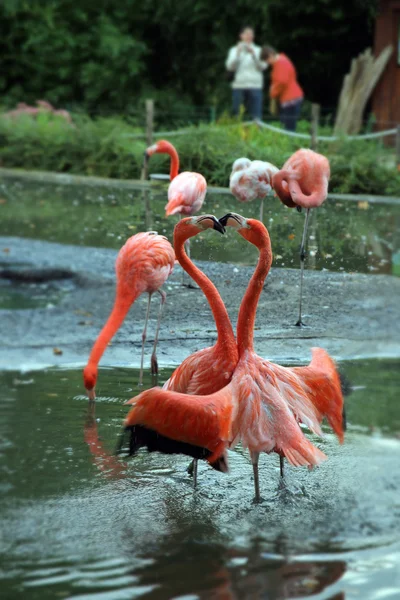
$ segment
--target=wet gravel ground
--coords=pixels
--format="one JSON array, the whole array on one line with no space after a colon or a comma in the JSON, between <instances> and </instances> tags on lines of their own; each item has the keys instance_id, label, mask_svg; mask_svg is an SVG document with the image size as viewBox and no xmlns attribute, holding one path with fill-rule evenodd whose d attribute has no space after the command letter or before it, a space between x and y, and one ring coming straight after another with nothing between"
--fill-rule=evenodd
<instances>
[{"instance_id":1,"label":"wet gravel ground","mask_svg":"<svg viewBox=\"0 0 400 600\"><path fill-rule=\"evenodd\" d=\"M81 364L85 362L92 344L110 312L114 297L114 262L117 254L116 250L72 246L14 237L0 237L0 244L3 249L0 272L1 289L4 294L16 292L21 299L32 299L37 291L59 299L37 308L1 309L0 330L0 369L33 368L51 365ZM337 359L372 357L396 357L400 355L400 279L383 275L306 271L304 291L304 329L296 327L300 275L298 269L271 269L261 297L256 320L255 345L259 354L272 360L289 363L309 360L310 348L317 345L325 348ZM161 330L158 357L160 366L179 364L188 354L213 343L216 331L212 316L202 291L181 286L181 269L178 264L166 285L167 302ZM143 296L133 306L124 324L102 358L102 365L139 365L141 340L147 297ZM235 325L239 305L254 268L211 262L196 262L217 285ZM150 356L158 309L158 300L154 297L148 333L147 362Z\"/></svg>"}]
</instances>

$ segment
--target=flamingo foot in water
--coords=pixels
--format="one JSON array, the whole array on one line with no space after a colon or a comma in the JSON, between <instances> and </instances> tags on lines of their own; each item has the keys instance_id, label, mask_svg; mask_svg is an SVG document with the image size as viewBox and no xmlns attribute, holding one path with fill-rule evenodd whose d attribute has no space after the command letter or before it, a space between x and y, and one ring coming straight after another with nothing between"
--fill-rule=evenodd
<instances>
[{"instance_id":1,"label":"flamingo foot in water","mask_svg":"<svg viewBox=\"0 0 400 600\"><path fill-rule=\"evenodd\" d=\"M158 375L158 363L157 358L155 353L154 352L151 356L151 374L154 375Z\"/></svg>"}]
</instances>

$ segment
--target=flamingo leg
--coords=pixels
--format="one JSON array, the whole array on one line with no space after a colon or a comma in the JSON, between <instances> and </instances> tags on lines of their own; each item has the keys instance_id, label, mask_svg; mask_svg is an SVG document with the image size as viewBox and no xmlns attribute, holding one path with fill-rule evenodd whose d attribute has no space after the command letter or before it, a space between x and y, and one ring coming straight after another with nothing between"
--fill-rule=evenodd
<instances>
[{"instance_id":1,"label":"flamingo leg","mask_svg":"<svg viewBox=\"0 0 400 600\"><path fill-rule=\"evenodd\" d=\"M305 326L302 320L302 305L303 285L304 269L305 255L305 251L307 235L308 225L309 225L310 209L308 208L306 212L305 220L302 239L300 250L300 268L301 272L300 279L300 289L299 312L299 316L298 320L295 325L299 327Z\"/></svg>"},{"instance_id":2,"label":"flamingo leg","mask_svg":"<svg viewBox=\"0 0 400 600\"><path fill-rule=\"evenodd\" d=\"M279 456L280 460L280 477L283 478L284 476L284 457L281 455Z\"/></svg>"},{"instance_id":3,"label":"flamingo leg","mask_svg":"<svg viewBox=\"0 0 400 600\"><path fill-rule=\"evenodd\" d=\"M257 452L251 452L251 457L253 469L254 481L255 495L254 502L257 503L261 502L260 490L259 483L259 474L258 469L259 453Z\"/></svg>"},{"instance_id":4,"label":"flamingo leg","mask_svg":"<svg viewBox=\"0 0 400 600\"><path fill-rule=\"evenodd\" d=\"M196 489L197 485L198 464L198 459L194 459L193 462L193 471L192 469L193 477L193 488Z\"/></svg>"},{"instance_id":5,"label":"flamingo leg","mask_svg":"<svg viewBox=\"0 0 400 600\"><path fill-rule=\"evenodd\" d=\"M143 386L143 375L144 355L144 351L145 343L147 336L147 328L149 316L151 299L152 294L150 293L149 293L147 309L146 313L145 322L144 328L142 334L142 341L141 362L139 380L139 386Z\"/></svg>"},{"instance_id":6,"label":"flamingo leg","mask_svg":"<svg viewBox=\"0 0 400 600\"><path fill-rule=\"evenodd\" d=\"M259 219L262 223L263 221L263 210L264 200L262 197L260 204L260 215Z\"/></svg>"},{"instance_id":7,"label":"flamingo leg","mask_svg":"<svg viewBox=\"0 0 400 600\"><path fill-rule=\"evenodd\" d=\"M161 320L163 312L164 305L166 301L166 294L163 290L159 289L158 292L160 294L161 298L159 311L156 330L152 354L151 359L151 371L152 375L158 375L158 364L156 355L156 351L158 340Z\"/></svg>"}]
</instances>

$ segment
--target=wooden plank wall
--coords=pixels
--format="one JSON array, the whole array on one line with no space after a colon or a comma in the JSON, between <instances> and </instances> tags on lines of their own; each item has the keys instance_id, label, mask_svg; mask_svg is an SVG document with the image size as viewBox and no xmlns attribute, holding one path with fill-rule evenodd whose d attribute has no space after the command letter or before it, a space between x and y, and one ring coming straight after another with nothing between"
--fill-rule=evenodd
<instances>
[{"instance_id":1,"label":"wooden plank wall","mask_svg":"<svg viewBox=\"0 0 400 600\"><path fill-rule=\"evenodd\" d=\"M400 123L400 67L398 57L399 49L400 4L400 0L381 0L375 27L374 50L376 56L390 43L393 45L394 51L384 72L374 92L373 97L372 109L377 121L377 129L380 130L391 128Z\"/></svg>"}]
</instances>

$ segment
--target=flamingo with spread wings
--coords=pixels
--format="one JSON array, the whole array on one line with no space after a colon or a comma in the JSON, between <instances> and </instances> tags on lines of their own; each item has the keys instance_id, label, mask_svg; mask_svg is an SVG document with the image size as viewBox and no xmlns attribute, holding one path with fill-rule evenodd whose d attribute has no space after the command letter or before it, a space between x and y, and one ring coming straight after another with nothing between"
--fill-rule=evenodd
<instances>
[{"instance_id":1,"label":"flamingo with spread wings","mask_svg":"<svg viewBox=\"0 0 400 600\"><path fill-rule=\"evenodd\" d=\"M304 376L304 372L275 365L258 357L253 348L253 333L257 304L272 261L271 247L268 232L261 222L230 213L219 221L235 227L243 238L260 248L259 262L240 306L237 341L239 360L230 383L216 393L202 396L175 392L154 388L146 391L126 403L133 406L125 421L125 427L130 433L130 453L134 454L142 445L149 450L167 453L180 453L207 460L217 470L227 471L226 449L235 446L239 441L250 450L253 465L256 501L260 500L258 472L258 463L260 452L274 452L286 457L293 466L314 466L326 459L325 454L308 441L299 426L299 422L305 423L313 432L321 435L320 423L324 415L322 409L325 404L332 405L339 416L338 430L340 431L343 402L338 375L331 359L320 348L308 367L308 379ZM323 398L317 398L320 389L319 380L324 381ZM339 438L343 439L342 429Z\"/></svg>"}]
</instances>

